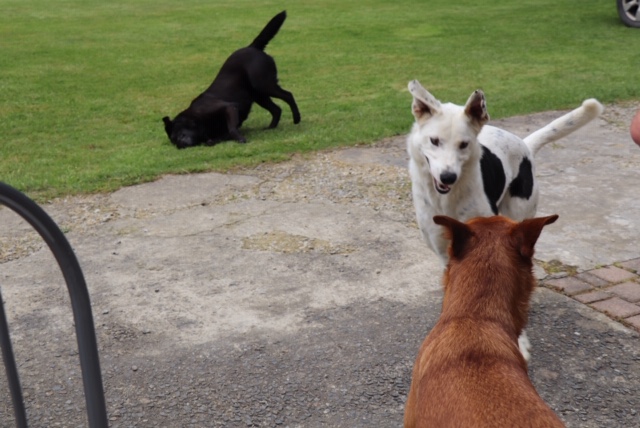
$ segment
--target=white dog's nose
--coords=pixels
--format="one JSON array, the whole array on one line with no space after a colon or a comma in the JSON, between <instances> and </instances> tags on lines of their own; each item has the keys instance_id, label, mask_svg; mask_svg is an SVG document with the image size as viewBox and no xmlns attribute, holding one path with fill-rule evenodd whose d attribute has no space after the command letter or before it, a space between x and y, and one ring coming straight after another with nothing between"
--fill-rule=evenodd
<instances>
[{"instance_id":1,"label":"white dog's nose","mask_svg":"<svg viewBox=\"0 0 640 428\"><path fill-rule=\"evenodd\" d=\"M440 181L441 183L446 185L450 185L455 183L457 179L457 175L456 173L448 172L443 172L440 176Z\"/></svg>"}]
</instances>

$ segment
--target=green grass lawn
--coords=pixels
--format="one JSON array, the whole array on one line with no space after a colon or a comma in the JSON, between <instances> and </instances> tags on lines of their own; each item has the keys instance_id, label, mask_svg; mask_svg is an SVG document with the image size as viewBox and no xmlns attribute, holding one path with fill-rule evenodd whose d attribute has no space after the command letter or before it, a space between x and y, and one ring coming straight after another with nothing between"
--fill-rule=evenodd
<instances>
[{"instance_id":1,"label":"green grass lawn","mask_svg":"<svg viewBox=\"0 0 640 428\"><path fill-rule=\"evenodd\" d=\"M578 106L584 98L595 97L604 103L640 98L640 30L624 27L617 18L615 1L535 0L489 1L412 0L347 2L342 0L250 1L176 0L0 0L0 123L4 137L0 145L0 179L41 200L67 194L110 191L125 185L151 180L163 174L218 170L289 158L290 154L367 142L408 132L412 122L407 82L415 77L441 100L463 103L475 88L484 89L491 118ZM250 142L244 146L233 142L178 151L168 141L159 118L175 115L209 84L222 63L231 52L250 43L271 17L285 8L288 12L287 20L266 51L276 58L281 85L294 94L302 114L302 124L293 126L289 106L277 100L284 112L278 129L265 131L271 117L256 105L242 129Z\"/></svg>"}]
</instances>

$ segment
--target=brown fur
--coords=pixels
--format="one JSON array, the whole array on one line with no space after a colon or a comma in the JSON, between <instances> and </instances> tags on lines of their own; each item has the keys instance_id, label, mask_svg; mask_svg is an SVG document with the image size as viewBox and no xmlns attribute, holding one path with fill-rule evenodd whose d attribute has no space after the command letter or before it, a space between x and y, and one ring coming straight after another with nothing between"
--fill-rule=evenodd
<instances>
[{"instance_id":1,"label":"brown fur","mask_svg":"<svg viewBox=\"0 0 640 428\"><path fill-rule=\"evenodd\" d=\"M440 318L421 346L415 363L410 391L406 405L404 423L405 428L432 427L563 427L563 423L536 392L527 374L527 365L518 347L518 336L527 323L529 300L536 284L532 271L532 259L534 246L543 227L555 221L557 216L531 219L518 223L501 216L472 219L466 224L445 216L434 216L434 222L445 227L451 243L449 247L449 261L444 277L444 298Z\"/></svg>"}]
</instances>

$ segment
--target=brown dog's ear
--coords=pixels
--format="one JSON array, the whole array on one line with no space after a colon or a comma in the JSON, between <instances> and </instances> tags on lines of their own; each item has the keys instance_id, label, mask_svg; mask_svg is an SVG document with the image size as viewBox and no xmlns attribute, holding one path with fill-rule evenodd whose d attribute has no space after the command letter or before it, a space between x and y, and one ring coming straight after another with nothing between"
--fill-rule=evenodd
<instances>
[{"instance_id":1,"label":"brown dog's ear","mask_svg":"<svg viewBox=\"0 0 640 428\"><path fill-rule=\"evenodd\" d=\"M469 239L475 235L468 225L464 223L447 216L438 215L433 217L433 221L437 224L445 227L447 231L446 237L452 241L449 247L449 253L452 258L460 259L467 246Z\"/></svg>"},{"instance_id":2,"label":"brown dog's ear","mask_svg":"<svg viewBox=\"0 0 640 428\"><path fill-rule=\"evenodd\" d=\"M468 118L480 129L489 119L489 115L487 111L485 97L483 91L477 89L469 98L465 106L465 113Z\"/></svg>"},{"instance_id":3,"label":"brown dog's ear","mask_svg":"<svg viewBox=\"0 0 640 428\"><path fill-rule=\"evenodd\" d=\"M526 258L532 258L534 253L534 247L544 226L553 223L558 219L559 215L552 215L552 216L527 219L514 226L512 230L512 236L514 239L521 255Z\"/></svg>"},{"instance_id":4,"label":"brown dog's ear","mask_svg":"<svg viewBox=\"0 0 640 428\"><path fill-rule=\"evenodd\" d=\"M440 112L441 110L441 103L423 87L421 85L417 80L414 80L408 83L408 87L409 91L413 97L412 108L412 112L416 120L425 117L430 117Z\"/></svg>"}]
</instances>

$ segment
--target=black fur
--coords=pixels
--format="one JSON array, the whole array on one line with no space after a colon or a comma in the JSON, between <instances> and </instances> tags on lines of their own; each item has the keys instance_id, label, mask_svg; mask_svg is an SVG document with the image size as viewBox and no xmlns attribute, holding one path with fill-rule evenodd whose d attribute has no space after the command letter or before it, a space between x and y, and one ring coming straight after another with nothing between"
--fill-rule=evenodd
<instances>
[{"instance_id":1,"label":"black fur","mask_svg":"<svg viewBox=\"0 0 640 428\"><path fill-rule=\"evenodd\" d=\"M300 123L300 114L293 95L278 85L277 71L274 59L264 52L265 47L278 32L286 17L285 10L271 20L249 46L236 51L228 58L211 84L205 91L193 100L188 108L180 113L172 120L167 115L163 119L166 133L173 144L180 148L190 147L202 144L212 145L222 141L233 139L242 143L247 141L238 129L249 115L253 102L270 111L272 118L269 128L276 128L279 122L282 110L272 101L271 97L282 99L290 106L295 124Z\"/></svg>"},{"instance_id":2,"label":"black fur","mask_svg":"<svg viewBox=\"0 0 640 428\"><path fill-rule=\"evenodd\" d=\"M491 208L494 214L498 216L498 209L497 204L504 191L506 182L506 178L502 164L499 158L486 147L482 146L483 153L480 162L484 191L490 203Z\"/></svg>"},{"instance_id":3,"label":"black fur","mask_svg":"<svg viewBox=\"0 0 640 428\"><path fill-rule=\"evenodd\" d=\"M509 187L510 196L523 198L528 200L531 197L533 189L534 181L532 165L531 161L525 156L520 163L518 175L511 183Z\"/></svg>"}]
</instances>

